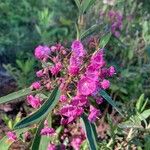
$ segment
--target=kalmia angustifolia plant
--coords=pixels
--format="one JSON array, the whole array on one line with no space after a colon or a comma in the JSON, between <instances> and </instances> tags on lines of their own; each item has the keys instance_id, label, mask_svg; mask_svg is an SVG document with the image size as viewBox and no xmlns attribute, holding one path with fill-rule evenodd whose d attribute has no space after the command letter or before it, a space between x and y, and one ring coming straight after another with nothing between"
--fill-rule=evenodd
<instances>
[{"instance_id":1,"label":"kalmia angustifolia plant","mask_svg":"<svg viewBox=\"0 0 150 150\"><path fill-rule=\"evenodd\" d=\"M25 118L14 126L15 131L9 132L7 133L7 137L10 142L14 142L18 137L19 133L16 131L22 128L29 127L26 131L21 131L26 133L23 135L25 141L31 133L31 128L35 128L36 132L34 138L34 140L31 146L31 149L42 149L39 148L42 144L43 137L49 137L49 141L46 144L48 150L65 149L73 147L75 150L79 150L82 143L87 138L89 145L91 150L97 150L97 140L95 124L96 120L101 116L101 112L99 106L103 101L103 97L113 106L118 110L114 103L104 90L109 89L110 85L109 79L116 73L114 66L108 66L105 60L105 46L101 47L101 42L100 44L98 39L95 44L90 48L91 43L82 42L82 40L80 36L83 29L83 15L88 7L95 1L91 0L88 4L85 0L80 3L80 1L76 0L77 5L79 9L79 17L77 31L78 34L76 39L72 41L68 48L59 43L54 45L40 45L35 48L34 54L37 60L41 62L42 66L42 69L37 71L36 74L38 80L31 85L29 89L25 89L25 91L19 91L18 95L11 95L10 94L11 98L6 97L2 99L2 102L7 102L13 99L23 96L27 95L27 103L35 109L35 112ZM69 125L76 125L77 129L69 142L67 137L69 134ZM57 123L58 128L54 127L55 123L52 122L53 116L56 117ZM84 131L82 130L80 122L81 121L84 127ZM115 31L118 26L118 23L114 28ZM28 126L33 124L37 124L33 126ZM108 41L107 40L105 44L106 45Z\"/></svg>"}]
</instances>

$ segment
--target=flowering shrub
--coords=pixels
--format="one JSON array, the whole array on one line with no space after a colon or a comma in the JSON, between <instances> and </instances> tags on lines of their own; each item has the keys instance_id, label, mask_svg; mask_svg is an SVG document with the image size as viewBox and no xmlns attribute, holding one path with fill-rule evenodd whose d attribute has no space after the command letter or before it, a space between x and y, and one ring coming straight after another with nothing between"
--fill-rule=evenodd
<instances>
[{"instance_id":1,"label":"flowering shrub","mask_svg":"<svg viewBox=\"0 0 150 150\"><path fill-rule=\"evenodd\" d=\"M67 47L59 43L52 45L40 45L36 47L34 53L37 60L41 62L42 68L36 72L37 79L39 80L31 84L30 88L24 90L14 94L9 95L1 99L1 103L6 102L19 97L27 95L27 103L34 108L33 113L14 125L14 131L7 134L6 140L9 139L12 143L19 138L20 132L25 133L26 137L28 132L32 133L34 128L36 130L34 139L31 145L31 149L41 149L41 146L46 146L48 150L65 149L73 147L75 150L79 150L86 137L89 144L89 148L92 150L98 149L96 131L95 122L101 116L101 112L98 106L105 100L107 101L122 115L117 107L105 90L109 89L111 82L108 80L117 72L113 66L108 66L105 60L105 46L109 40L103 40L103 43L99 40L95 42L95 46L89 48L90 43L83 42L81 36L82 26L81 26L83 15L86 10L94 1L92 0L88 2L84 0L81 4L78 0L76 1L80 14L78 22L78 32L77 39L73 40L72 44ZM74 136L68 142L65 136L69 126L74 124L79 125L80 135ZM121 28L120 14L112 13L110 19L117 22L112 25L114 33L116 34L117 30ZM53 117L58 118L57 128L53 122ZM45 137L49 137L49 140L44 140ZM63 135L64 139L59 135Z\"/></svg>"}]
</instances>

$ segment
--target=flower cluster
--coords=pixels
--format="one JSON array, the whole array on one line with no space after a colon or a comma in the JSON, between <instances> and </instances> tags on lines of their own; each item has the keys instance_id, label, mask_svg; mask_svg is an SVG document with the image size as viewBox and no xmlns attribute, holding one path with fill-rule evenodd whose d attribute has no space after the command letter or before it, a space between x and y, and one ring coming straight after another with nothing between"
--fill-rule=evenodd
<instances>
[{"instance_id":1,"label":"flower cluster","mask_svg":"<svg viewBox=\"0 0 150 150\"><path fill-rule=\"evenodd\" d=\"M107 77L111 77L115 74L115 70L113 66L111 66L108 68L106 67L106 63L104 59L104 49L98 49L92 54L88 54L80 40L74 40L71 46L71 51L64 48L60 43L50 47L46 46L38 46L35 50L35 57L45 64L45 66L43 69L36 72L37 77L41 78L41 82L36 82L31 85L31 88L36 90L41 88L41 86L46 88L48 90L52 90L56 84L60 85L61 92L62 94L60 98L60 107L59 105L60 110L58 111L61 116L61 124L67 124L72 122L86 111L87 112L89 111L88 117L89 121L93 122L101 115L100 111L91 104L90 99L94 99L96 104L101 104L103 101L102 97L99 96L99 91L102 89L107 90L110 86L110 82ZM30 95L26 98L28 102L32 107L37 108L41 105L41 101L38 97ZM119 25L120 14L110 13L111 20L117 20ZM46 129L48 131L47 127L43 132L43 134ZM90 62L86 61L90 59ZM61 56L64 55L64 57Z\"/></svg>"},{"instance_id":2,"label":"flower cluster","mask_svg":"<svg viewBox=\"0 0 150 150\"><path fill-rule=\"evenodd\" d=\"M115 69L113 66L107 67L104 58L104 49L98 49L95 47L96 51L94 52L85 50L86 49L80 40L75 40L72 44L70 49L63 47L60 43L52 46L45 46L39 45L35 50L35 56L42 64L43 68L35 73L39 81L32 83L31 90L45 91L46 94L53 90L56 86L60 85L61 94L58 105L56 110L54 111L55 115L59 115L61 117L60 124L65 125L70 124L77 121L75 120L80 117L84 113L86 113L90 122L95 122L96 120L101 114L100 110L98 109L98 105L103 102L103 98L99 95L99 91L108 89L110 86L110 82L108 78L113 76L115 73ZM42 104L43 99L40 96L39 98L40 92L39 95L31 95L27 96L27 102L35 109L39 108ZM50 136L55 135L55 129L49 127L45 121L45 127L40 131L41 135L45 136ZM76 150L80 149L80 146L83 140L78 136L71 140L71 144ZM49 145L48 149L57 149L53 142ZM9 135L10 138L15 139L14 135Z\"/></svg>"}]
</instances>

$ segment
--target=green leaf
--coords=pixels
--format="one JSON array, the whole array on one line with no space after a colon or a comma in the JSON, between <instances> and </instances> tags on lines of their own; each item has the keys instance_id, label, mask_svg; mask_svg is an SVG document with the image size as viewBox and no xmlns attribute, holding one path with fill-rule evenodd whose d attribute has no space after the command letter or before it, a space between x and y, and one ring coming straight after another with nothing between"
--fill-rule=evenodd
<instances>
[{"instance_id":1,"label":"green leaf","mask_svg":"<svg viewBox=\"0 0 150 150\"><path fill-rule=\"evenodd\" d=\"M40 109L39 109L34 113L27 117L22 120L14 126L14 129L23 128L34 123L36 123L43 119L56 105L58 103L60 95L60 89L59 91L58 87L56 87L51 94L48 100L42 105Z\"/></svg>"},{"instance_id":2,"label":"green leaf","mask_svg":"<svg viewBox=\"0 0 150 150\"><path fill-rule=\"evenodd\" d=\"M44 118L40 123L36 131L35 136L32 143L31 150L36 150L34 149L38 150L39 148L41 137L40 133L42 128L44 127Z\"/></svg>"},{"instance_id":3,"label":"green leaf","mask_svg":"<svg viewBox=\"0 0 150 150\"><path fill-rule=\"evenodd\" d=\"M100 39L99 47L101 48L104 48L108 43L110 39L112 34L111 33L109 33L105 35Z\"/></svg>"},{"instance_id":4,"label":"green leaf","mask_svg":"<svg viewBox=\"0 0 150 150\"><path fill-rule=\"evenodd\" d=\"M81 7L80 2L79 0L75 0L75 2L79 10L80 11L81 11Z\"/></svg>"},{"instance_id":5,"label":"green leaf","mask_svg":"<svg viewBox=\"0 0 150 150\"><path fill-rule=\"evenodd\" d=\"M92 26L81 34L81 39L83 39L90 35L98 29L99 29L100 25L99 25L96 24Z\"/></svg>"},{"instance_id":6,"label":"green leaf","mask_svg":"<svg viewBox=\"0 0 150 150\"><path fill-rule=\"evenodd\" d=\"M12 93L9 94L0 98L0 104L4 103L17 99L21 97L23 97L27 95L35 92L36 91L32 91L30 88L27 88L20 90L16 92Z\"/></svg>"},{"instance_id":7,"label":"green leaf","mask_svg":"<svg viewBox=\"0 0 150 150\"><path fill-rule=\"evenodd\" d=\"M44 126L45 117L40 123L36 131L36 132L31 148L31 150L46 150L50 141L50 138L46 136L41 136L40 134L41 130ZM50 113L46 119L49 121L47 122L51 122L51 115Z\"/></svg>"},{"instance_id":8,"label":"green leaf","mask_svg":"<svg viewBox=\"0 0 150 150\"><path fill-rule=\"evenodd\" d=\"M91 123L91 125L94 135L97 141L98 133L97 135L96 125L93 123Z\"/></svg>"},{"instance_id":9,"label":"green leaf","mask_svg":"<svg viewBox=\"0 0 150 150\"><path fill-rule=\"evenodd\" d=\"M82 13L85 13L93 4L96 0L83 0L81 4L81 7Z\"/></svg>"},{"instance_id":10,"label":"green leaf","mask_svg":"<svg viewBox=\"0 0 150 150\"><path fill-rule=\"evenodd\" d=\"M140 113L141 111L141 109L143 105L144 99L144 94L142 94L138 100L136 104L136 108Z\"/></svg>"},{"instance_id":11,"label":"green leaf","mask_svg":"<svg viewBox=\"0 0 150 150\"><path fill-rule=\"evenodd\" d=\"M88 121L87 117L88 116L84 114L81 116L81 120L83 124L83 127L85 131L87 139L89 144L90 150L97 150L97 142L96 141L97 137L95 137L95 132L92 127L94 125L90 125L92 124Z\"/></svg>"},{"instance_id":12,"label":"green leaf","mask_svg":"<svg viewBox=\"0 0 150 150\"><path fill-rule=\"evenodd\" d=\"M5 136L0 140L0 150L8 150L9 148L13 143L12 141L8 140L8 138L9 137ZM18 138L20 135L21 134L27 131L28 130L30 129L28 128L23 128L25 129L20 129L15 131L15 132Z\"/></svg>"},{"instance_id":13,"label":"green leaf","mask_svg":"<svg viewBox=\"0 0 150 150\"><path fill-rule=\"evenodd\" d=\"M150 138L148 139L147 140L144 145L144 150L149 150L150 148Z\"/></svg>"},{"instance_id":14,"label":"green leaf","mask_svg":"<svg viewBox=\"0 0 150 150\"><path fill-rule=\"evenodd\" d=\"M116 108L117 113L118 112L123 118L124 116L116 105L115 103L111 98L104 90L100 90L100 94L108 103L112 105L115 110Z\"/></svg>"},{"instance_id":15,"label":"green leaf","mask_svg":"<svg viewBox=\"0 0 150 150\"><path fill-rule=\"evenodd\" d=\"M139 115L141 116L140 119L142 120L147 119L150 115L150 109L144 111Z\"/></svg>"},{"instance_id":16,"label":"green leaf","mask_svg":"<svg viewBox=\"0 0 150 150\"><path fill-rule=\"evenodd\" d=\"M142 107L141 110L142 113L145 108L149 99L147 98L145 101L145 102Z\"/></svg>"}]
</instances>

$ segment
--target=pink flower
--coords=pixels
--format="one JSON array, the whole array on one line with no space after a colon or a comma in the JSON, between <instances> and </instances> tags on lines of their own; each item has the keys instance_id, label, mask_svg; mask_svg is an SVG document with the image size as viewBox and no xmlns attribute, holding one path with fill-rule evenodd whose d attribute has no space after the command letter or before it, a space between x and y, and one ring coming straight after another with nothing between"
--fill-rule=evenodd
<instances>
[{"instance_id":1,"label":"pink flower","mask_svg":"<svg viewBox=\"0 0 150 150\"><path fill-rule=\"evenodd\" d=\"M30 88L33 90L36 90L41 88L41 84L39 82L35 82L33 83L32 84Z\"/></svg>"},{"instance_id":2,"label":"pink flower","mask_svg":"<svg viewBox=\"0 0 150 150\"><path fill-rule=\"evenodd\" d=\"M27 102L34 108L39 108L41 104L41 99L39 97L35 97L31 95L27 96Z\"/></svg>"},{"instance_id":3,"label":"pink flower","mask_svg":"<svg viewBox=\"0 0 150 150\"><path fill-rule=\"evenodd\" d=\"M96 89L96 82L90 78L86 77L84 77L80 79L77 86L78 92L79 94L87 96L93 93Z\"/></svg>"},{"instance_id":4,"label":"pink flower","mask_svg":"<svg viewBox=\"0 0 150 150\"><path fill-rule=\"evenodd\" d=\"M67 124L71 122L77 118L79 115L80 117L83 112L83 109L80 107L78 107L70 105L65 105L67 106L62 107L60 111L60 113L62 116L61 124Z\"/></svg>"},{"instance_id":5,"label":"pink flower","mask_svg":"<svg viewBox=\"0 0 150 150\"><path fill-rule=\"evenodd\" d=\"M53 66L50 68L50 70L52 74L53 75L57 75L60 71L62 68L62 64L59 62L57 63Z\"/></svg>"},{"instance_id":6,"label":"pink flower","mask_svg":"<svg viewBox=\"0 0 150 150\"><path fill-rule=\"evenodd\" d=\"M71 64L68 68L68 71L70 75L74 76L78 74L79 73L79 69L81 69L77 66L73 66Z\"/></svg>"},{"instance_id":7,"label":"pink flower","mask_svg":"<svg viewBox=\"0 0 150 150\"><path fill-rule=\"evenodd\" d=\"M9 140L13 142L17 140L17 137L15 132L9 131L8 133L7 131L7 136Z\"/></svg>"},{"instance_id":8,"label":"pink flower","mask_svg":"<svg viewBox=\"0 0 150 150\"><path fill-rule=\"evenodd\" d=\"M65 95L61 95L60 98L61 103L62 102L66 102L67 98Z\"/></svg>"},{"instance_id":9,"label":"pink flower","mask_svg":"<svg viewBox=\"0 0 150 150\"><path fill-rule=\"evenodd\" d=\"M43 60L44 58L47 59L50 52L50 48L47 46L43 46L39 45L39 46L35 48L35 57L40 60Z\"/></svg>"},{"instance_id":10,"label":"pink flower","mask_svg":"<svg viewBox=\"0 0 150 150\"><path fill-rule=\"evenodd\" d=\"M50 136L54 134L55 132L55 130L53 128L45 127L41 130L40 134L43 135Z\"/></svg>"},{"instance_id":11,"label":"pink flower","mask_svg":"<svg viewBox=\"0 0 150 150\"><path fill-rule=\"evenodd\" d=\"M97 99L96 97L96 103L99 104L103 103L103 98L102 97L98 97Z\"/></svg>"},{"instance_id":12,"label":"pink flower","mask_svg":"<svg viewBox=\"0 0 150 150\"><path fill-rule=\"evenodd\" d=\"M109 66L111 67L108 69L108 72L109 76L113 76L115 73L116 72L114 67L113 66Z\"/></svg>"},{"instance_id":13,"label":"pink flower","mask_svg":"<svg viewBox=\"0 0 150 150\"><path fill-rule=\"evenodd\" d=\"M91 65L92 63L94 67L96 67L100 68L104 66L105 64L105 60L104 62L103 55L104 55L103 50L100 50L94 54L93 55L91 58Z\"/></svg>"},{"instance_id":14,"label":"pink flower","mask_svg":"<svg viewBox=\"0 0 150 150\"><path fill-rule=\"evenodd\" d=\"M40 70L36 72L36 76L38 77L42 77L44 75L43 70Z\"/></svg>"},{"instance_id":15,"label":"pink flower","mask_svg":"<svg viewBox=\"0 0 150 150\"><path fill-rule=\"evenodd\" d=\"M56 145L54 144L49 144L47 150L56 150Z\"/></svg>"},{"instance_id":16,"label":"pink flower","mask_svg":"<svg viewBox=\"0 0 150 150\"><path fill-rule=\"evenodd\" d=\"M109 80L104 79L101 83L101 87L104 89L108 89L110 87L110 83Z\"/></svg>"},{"instance_id":17,"label":"pink flower","mask_svg":"<svg viewBox=\"0 0 150 150\"><path fill-rule=\"evenodd\" d=\"M76 96L72 99L71 104L74 106L81 106L79 107L84 106L87 104L88 100L86 96L83 96L79 95L81 96Z\"/></svg>"},{"instance_id":18,"label":"pink flower","mask_svg":"<svg viewBox=\"0 0 150 150\"><path fill-rule=\"evenodd\" d=\"M71 142L71 146L76 150L80 150L80 147L83 141L80 137L76 137L74 138L73 138Z\"/></svg>"},{"instance_id":19,"label":"pink flower","mask_svg":"<svg viewBox=\"0 0 150 150\"><path fill-rule=\"evenodd\" d=\"M82 59L73 55L71 55L69 62L71 67L72 66L78 66L79 67L82 63Z\"/></svg>"},{"instance_id":20,"label":"pink flower","mask_svg":"<svg viewBox=\"0 0 150 150\"><path fill-rule=\"evenodd\" d=\"M100 69L96 68L98 67L92 64L91 64L87 67L86 72L87 73L85 73L87 77L93 79L94 80L98 80L99 73L98 70Z\"/></svg>"},{"instance_id":21,"label":"pink flower","mask_svg":"<svg viewBox=\"0 0 150 150\"><path fill-rule=\"evenodd\" d=\"M90 108L90 113L88 117L88 120L91 122L95 122L96 118L100 115L100 110L97 109L91 105Z\"/></svg>"},{"instance_id":22,"label":"pink flower","mask_svg":"<svg viewBox=\"0 0 150 150\"><path fill-rule=\"evenodd\" d=\"M73 52L75 56L82 57L85 55L85 51L82 43L80 42L82 41L76 40L74 41L73 42L71 46Z\"/></svg>"}]
</instances>

